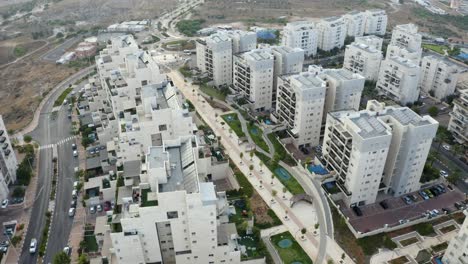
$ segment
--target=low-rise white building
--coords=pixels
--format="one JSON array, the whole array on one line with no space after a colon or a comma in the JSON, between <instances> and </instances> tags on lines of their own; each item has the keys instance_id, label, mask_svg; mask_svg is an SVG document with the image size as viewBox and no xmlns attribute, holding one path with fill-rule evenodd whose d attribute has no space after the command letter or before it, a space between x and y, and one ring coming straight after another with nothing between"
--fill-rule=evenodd
<instances>
[{"instance_id":1,"label":"low-rise white building","mask_svg":"<svg viewBox=\"0 0 468 264\"><path fill-rule=\"evenodd\" d=\"M197 67L202 73L206 73L208 77L212 79L215 86L228 85L232 84L232 60L233 48L232 39L224 33L220 32L196 41ZM240 49L241 49L243 45L242 43L240 46L235 46Z\"/></svg>"},{"instance_id":2,"label":"low-rise white building","mask_svg":"<svg viewBox=\"0 0 468 264\"><path fill-rule=\"evenodd\" d=\"M428 116L421 117L406 107L386 107L382 104L375 101L370 101L366 110L358 111L347 111L333 112L328 114L323 145L323 157L326 167L336 172L337 185L343 192L347 206L359 206L374 203L379 192L392 194L398 196L418 190L420 186L419 182L430 147L438 126L438 122Z\"/></svg>"},{"instance_id":3,"label":"low-rise white building","mask_svg":"<svg viewBox=\"0 0 468 264\"><path fill-rule=\"evenodd\" d=\"M354 37L358 37L363 36L365 29L366 21L366 17L364 12L356 11L356 10L343 15L343 17L347 25L347 36Z\"/></svg>"},{"instance_id":4,"label":"low-rise white building","mask_svg":"<svg viewBox=\"0 0 468 264\"><path fill-rule=\"evenodd\" d=\"M8 186L16 181L16 171L18 164L15 152L14 152L8 133L8 131L4 123L1 114L0 117L0 170L0 200L8 198L9 190Z\"/></svg>"},{"instance_id":5,"label":"low-rise white building","mask_svg":"<svg viewBox=\"0 0 468 264\"><path fill-rule=\"evenodd\" d=\"M419 88L418 84L420 75L420 67L412 62L413 61L399 57L388 57L381 63L379 75L376 86L379 93L384 95L395 101L405 105L409 103L413 103L417 101L419 97Z\"/></svg>"},{"instance_id":6,"label":"low-rise white building","mask_svg":"<svg viewBox=\"0 0 468 264\"><path fill-rule=\"evenodd\" d=\"M258 49L234 56L233 86L235 91L247 99L250 102L252 111L261 111L270 110L273 105L272 98L273 98L274 58L273 54L266 50L262 49Z\"/></svg>"},{"instance_id":7,"label":"low-rise white building","mask_svg":"<svg viewBox=\"0 0 468 264\"><path fill-rule=\"evenodd\" d=\"M345 55L344 57L343 68L348 70L354 73L358 73L363 76L368 80L376 81L378 77L379 73L380 66L383 56L381 50L377 50L372 46L360 43L354 42L351 44L346 46Z\"/></svg>"},{"instance_id":8,"label":"low-rise white building","mask_svg":"<svg viewBox=\"0 0 468 264\"><path fill-rule=\"evenodd\" d=\"M295 22L290 22L284 27L283 32L282 45L291 48L300 48L304 50L304 56L312 56L316 55L317 51L318 40L317 31L313 22L307 21L297 21Z\"/></svg>"},{"instance_id":9,"label":"low-rise white building","mask_svg":"<svg viewBox=\"0 0 468 264\"><path fill-rule=\"evenodd\" d=\"M387 48L387 52L386 57L398 56L407 59L412 60L414 64L419 64L421 59L422 51L421 42L422 44L422 35L418 31L418 27L414 24L404 24L395 26L392 32L392 37L390 42Z\"/></svg>"},{"instance_id":10,"label":"low-rise white building","mask_svg":"<svg viewBox=\"0 0 468 264\"><path fill-rule=\"evenodd\" d=\"M459 97L453 101L454 107L450 115L450 119L448 127L448 130L451 131L454 138L459 144L467 144L468 140L468 89L459 89Z\"/></svg>"},{"instance_id":11,"label":"low-rise white building","mask_svg":"<svg viewBox=\"0 0 468 264\"><path fill-rule=\"evenodd\" d=\"M423 57L421 65L421 75L419 84L421 91L428 93L432 92L434 97L441 100L455 92L455 88L457 84L459 74L459 70L458 66L454 63L442 57L432 55Z\"/></svg>"},{"instance_id":12,"label":"low-rise white building","mask_svg":"<svg viewBox=\"0 0 468 264\"><path fill-rule=\"evenodd\" d=\"M374 35L367 35L369 36L356 37L354 42L356 43L363 44L368 45L366 46L372 47L377 50L381 51L382 50L383 40L382 38Z\"/></svg>"},{"instance_id":13,"label":"low-rise white building","mask_svg":"<svg viewBox=\"0 0 468 264\"><path fill-rule=\"evenodd\" d=\"M277 122L285 123L296 147L309 146L317 146L319 143L322 119L324 108L326 89L326 82L316 76L315 74L306 72L298 74L282 76L278 78L277 96L278 100L275 116Z\"/></svg>"},{"instance_id":14,"label":"low-rise white building","mask_svg":"<svg viewBox=\"0 0 468 264\"><path fill-rule=\"evenodd\" d=\"M442 259L443 263L450 264L463 264L468 263L468 217L464 217L465 219L459 230L457 235L452 239L450 241L448 246ZM466 209L462 212L467 216L468 216L468 209Z\"/></svg>"},{"instance_id":15,"label":"low-rise white building","mask_svg":"<svg viewBox=\"0 0 468 264\"><path fill-rule=\"evenodd\" d=\"M322 19L317 25L318 37L318 48L324 51L329 51L335 48L340 48L344 46L344 44L347 32L347 26L344 18L340 16L341 17L330 17Z\"/></svg>"},{"instance_id":16,"label":"low-rise white building","mask_svg":"<svg viewBox=\"0 0 468 264\"><path fill-rule=\"evenodd\" d=\"M365 13L365 18L366 16L365 23L365 29L364 34L369 35L383 35L386 33L386 29L388 20L387 14L386 14L385 10L378 9L374 9L372 10L366 10Z\"/></svg>"}]
</instances>

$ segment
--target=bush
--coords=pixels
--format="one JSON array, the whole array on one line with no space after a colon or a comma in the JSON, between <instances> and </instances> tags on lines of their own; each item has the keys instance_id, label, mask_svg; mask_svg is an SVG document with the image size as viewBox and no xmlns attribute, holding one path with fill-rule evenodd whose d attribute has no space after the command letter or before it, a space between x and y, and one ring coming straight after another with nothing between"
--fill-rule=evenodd
<instances>
[{"instance_id":1,"label":"bush","mask_svg":"<svg viewBox=\"0 0 468 264\"><path fill-rule=\"evenodd\" d=\"M433 227L430 223L421 223L414 226L415 229L420 235L425 236L431 235L435 233Z\"/></svg>"},{"instance_id":2,"label":"bush","mask_svg":"<svg viewBox=\"0 0 468 264\"><path fill-rule=\"evenodd\" d=\"M378 251L378 248L386 248L391 250L397 247L397 246L391 239L388 235L384 233L385 234L379 234L372 236L361 238L357 240L358 245L362 248L363 252L367 255L370 256L374 254Z\"/></svg>"},{"instance_id":3,"label":"bush","mask_svg":"<svg viewBox=\"0 0 468 264\"><path fill-rule=\"evenodd\" d=\"M25 193L25 190L21 187L16 187L13 192L12 196L16 198L23 197L24 197Z\"/></svg>"},{"instance_id":4,"label":"bush","mask_svg":"<svg viewBox=\"0 0 468 264\"><path fill-rule=\"evenodd\" d=\"M14 235L11 239L11 243L14 244L12 245L16 247L17 244L21 241L22 237L20 236L15 235L15 237Z\"/></svg>"},{"instance_id":5,"label":"bush","mask_svg":"<svg viewBox=\"0 0 468 264\"><path fill-rule=\"evenodd\" d=\"M202 24L206 21L202 19L197 19L195 20L182 20L177 23L176 26L179 31L185 35L190 37L195 35L199 29L200 30L202 28Z\"/></svg>"},{"instance_id":6,"label":"bush","mask_svg":"<svg viewBox=\"0 0 468 264\"><path fill-rule=\"evenodd\" d=\"M428 111L429 115L433 117L437 116L439 112L439 109L435 106L433 106L429 108Z\"/></svg>"},{"instance_id":7,"label":"bush","mask_svg":"<svg viewBox=\"0 0 468 264\"><path fill-rule=\"evenodd\" d=\"M30 143L32 141L32 137L29 135L25 135L23 138L23 139L26 143Z\"/></svg>"}]
</instances>

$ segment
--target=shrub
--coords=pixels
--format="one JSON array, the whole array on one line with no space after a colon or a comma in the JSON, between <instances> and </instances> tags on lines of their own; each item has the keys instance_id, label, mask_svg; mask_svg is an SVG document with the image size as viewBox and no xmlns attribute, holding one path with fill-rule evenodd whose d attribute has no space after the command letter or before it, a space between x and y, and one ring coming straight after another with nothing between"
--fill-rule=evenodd
<instances>
[{"instance_id":1,"label":"shrub","mask_svg":"<svg viewBox=\"0 0 468 264\"><path fill-rule=\"evenodd\" d=\"M32 137L29 135L25 135L23 138L23 139L26 143L30 143L32 141Z\"/></svg>"}]
</instances>

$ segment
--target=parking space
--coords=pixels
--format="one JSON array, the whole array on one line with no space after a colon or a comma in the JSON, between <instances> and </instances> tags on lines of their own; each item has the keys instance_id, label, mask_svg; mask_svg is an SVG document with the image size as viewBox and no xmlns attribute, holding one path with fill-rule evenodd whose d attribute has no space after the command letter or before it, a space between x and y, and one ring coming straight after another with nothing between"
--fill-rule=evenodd
<instances>
[{"instance_id":1,"label":"parking space","mask_svg":"<svg viewBox=\"0 0 468 264\"><path fill-rule=\"evenodd\" d=\"M401 197L393 197L385 200L388 206L386 210L378 203L368 205L360 207L363 216L357 216L353 210L340 201L341 210L349 219L350 224L358 231L363 232L368 232L388 225L389 227L398 225L402 222L415 220L424 217L432 218L424 215L429 211L437 209L441 215L443 213L442 208L448 209L452 212L457 210L454 204L465 199L465 195L457 189L453 190L447 189L447 192L435 197L425 200L416 192L411 194L417 197L417 200L408 205Z\"/></svg>"}]
</instances>

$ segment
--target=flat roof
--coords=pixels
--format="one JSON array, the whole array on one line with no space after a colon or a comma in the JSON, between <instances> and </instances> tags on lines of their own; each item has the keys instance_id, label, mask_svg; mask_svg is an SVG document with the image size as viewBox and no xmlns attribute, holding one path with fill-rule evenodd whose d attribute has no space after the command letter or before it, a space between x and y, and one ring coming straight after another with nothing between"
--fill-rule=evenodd
<instances>
[{"instance_id":1,"label":"flat roof","mask_svg":"<svg viewBox=\"0 0 468 264\"><path fill-rule=\"evenodd\" d=\"M265 50L261 49L256 49L258 50L253 50L242 54L243 57L247 59L248 58L250 58L257 61L268 60L273 60L273 55Z\"/></svg>"},{"instance_id":2,"label":"flat roof","mask_svg":"<svg viewBox=\"0 0 468 264\"><path fill-rule=\"evenodd\" d=\"M351 80L363 78L363 77L348 70L344 69L327 69L323 72L333 78L340 80Z\"/></svg>"},{"instance_id":3,"label":"flat roof","mask_svg":"<svg viewBox=\"0 0 468 264\"><path fill-rule=\"evenodd\" d=\"M131 161L126 161L123 163L124 169L124 176L127 177L136 177L140 175L141 169L141 160L129 160Z\"/></svg>"},{"instance_id":4,"label":"flat roof","mask_svg":"<svg viewBox=\"0 0 468 264\"><path fill-rule=\"evenodd\" d=\"M368 114L370 113L364 112L359 112L359 116L349 118L352 122L358 126L360 130L358 133L360 135L364 138L369 138L379 136L388 135L389 133L386 127L373 115Z\"/></svg>"},{"instance_id":5,"label":"flat roof","mask_svg":"<svg viewBox=\"0 0 468 264\"><path fill-rule=\"evenodd\" d=\"M304 89L309 88L313 88L310 86L317 87L321 87L327 84L325 82L314 74L306 72L304 72L299 74L293 75L291 75L290 78L295 80L301 84L302 84L301 88Z\"/></svg>"}]
</instances>

